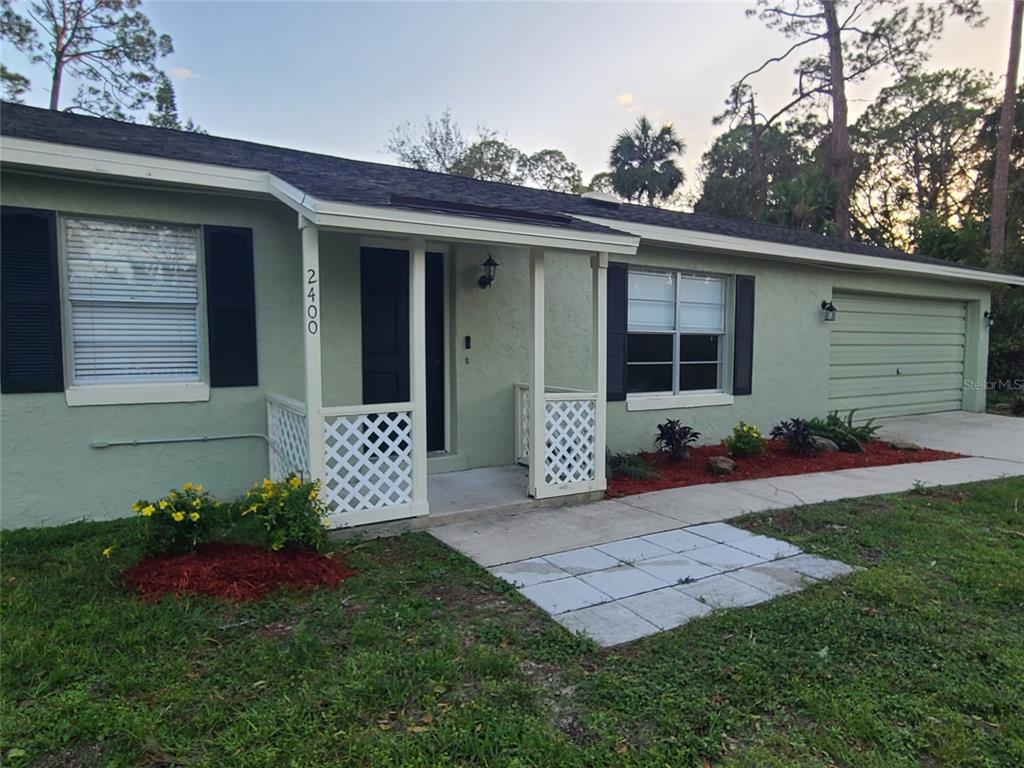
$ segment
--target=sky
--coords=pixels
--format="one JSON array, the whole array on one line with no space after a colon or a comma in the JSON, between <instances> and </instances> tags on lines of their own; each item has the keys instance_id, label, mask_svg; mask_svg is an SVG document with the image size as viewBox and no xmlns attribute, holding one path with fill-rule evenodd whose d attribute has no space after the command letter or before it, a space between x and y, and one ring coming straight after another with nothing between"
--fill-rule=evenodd
<instances>
[{"instance_id":1,"label":"sky","mask_svg":"<svg viewBox=\"0 0 1024 768\"><path fill-rule=\"evenodd\" d=\"M402 121L418 122L447 108L468 134L483 125L525 152L558 148L581 167L585 179L606 168L608 150L617 135L644 113L657 122L671 121L688 145L682 163L692 190L702 153L721 129L712 125L735 78L788 47L782 37L743 13L751 4L737 1L640 3L492 2L183 2L179 0L144 0L143 9L159 32L172 35L175 52L160 63L175 81L181 117L192 117L209 133L372 161L393 162L385 147L389 130ZM933 49L929 68L967 66L985 69L1000 79L1005 72L1011 2L999 0L983 3L990 21L982 29L971 29L958 20L947 22L946 35ZM27 103L46 106L48 74L5 45L1 52L4 64L33 78ZM793 87L791 64L770 67L757 82L763 104L781 104ZM851 91L851 117L855 116L888 80L882 76Z\"/></svg>"}]
</instances>

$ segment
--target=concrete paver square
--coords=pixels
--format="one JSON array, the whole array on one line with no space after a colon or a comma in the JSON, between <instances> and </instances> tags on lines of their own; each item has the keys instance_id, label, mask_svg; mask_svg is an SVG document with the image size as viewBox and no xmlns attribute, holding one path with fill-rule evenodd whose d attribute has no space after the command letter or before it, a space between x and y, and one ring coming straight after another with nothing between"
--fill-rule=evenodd
<instances>
[{"instance_id":1,"label":"concrete paver square","mask_svg":"<svg viewBox=\"0 0 1024 768\"><path fill-rule=\"evenodd\" d=\"M648 573L628 565L623 565L615 568L584 574L579 577L583 582L611 597L617 599L661 588L665 586L664 582Z\"/></svg>"},{"instance_id":2,"label":"concrete paver square","mask_svg":"<svg viewBox=\"0 0 1024 768\"><path fill-rule=\"evenodd\" d=\"M765 562L765 558L743 551L726 544L720 544L714 546L692 551L689 556L701 563L708 565L720 571L736 569Z\"/></svg>"},{"instance_id":3,"label":"concrete paver square","mask_svg":"<svg viewBox=\"0 0 1024 768\"><path fill-rule=\"evenodd\" d=\"M609 596L574 577L570 577L554 581L550 581L521 588L520 592L539 607L550 614L554 615L609 601Z\"/></svg>"},{"instance_id":4,"label":"concrete paver square","mask_svg":"<svg viewBox=\"0 0 1024 768\"><path fill-rule=\"evenodd\" d=\"M610 556L627 563L671 553L669 549L639 537L635 537L597 545L597 549Z\"/></svg>"},{"instance_id":5,"label":"concrete paver square","mask_svg":"<svg viewBox=\"0 0 1024 768\"><path fill-rule=\"evenodd\" d=\"M718 574L720 570L698 562L685 554L672 553L658 557L636 562L634 566L670 585L701 579Z\"/></svg>"},{"instance_id":6,"label":"concrete paver square","mask_svg":"<svg viewBox=\"0 0 1024 768\"><path fill-rule=\"evenodd\" d=\"M619 603L664 631L673 628L711 612L711 607L675 589L667 588L623 599Z\"/></svg>"},{"instance_id":7,"label":"concrete paver square","mask_svg":"<svg viewBox=\"0 0 1024 768\"><path fill-rule=\"evenodd\" d=\"M593 547L586 547L546 556L544 559L572 575L576 575L618 566L619 561Z\"/></svg>"},{"instance_id":8,"label":"concrete paver square","mask_svg":"<svg viewBox=\"0 0 1024 768\"><path fill-rule=\"evenodd\" d=\"M729 546L757 556L767 560L773 560L802 554L802 550L787 542L767 536L754 535L731 542Z\"/></svg>"},{"instance_id":9,"label":"concrete paver square","mask_svg":"<svg viewBox=\"0 0 1024 768\"><path fill-rule=\"evenodd\" d=\"M607 647L631 641L658 632L659 628L629 610L618 603L612 602L566 613L557 616L556 620L571 632L585 634L601 646Z\"/></svg>"},{"instance_id":10,"label":"concrete paver square","mask_svg":"<svg viewBox=\"0 0 1024 768\"><path fill-rule=\"evenodd\" d=\"M499 566L489 569L492 574L517 586L529 586L566 577L570 574L542 558L532 558L534 559L520 561Z\"/></svg>"},{"instance_id":11,"label":"concrete paver square","mask_svg":"<svg viewBox=\"0 0 1024 768\"><path fill-rule=\"evenodd\" d=\"M798 556L790 558L785 561L785 567L789 570L795 571L809 577L822 580L828 580L851 573L855 570L844 562L807 554L803 554Z\"/></svg>"},{"instance_id":12,"label":"concrete paver square","mask_svg":"<svg viewBox=\"0 0 1024 768\"><path fill-rule=\"evenodd\" d=\"M733 541L754 535L751 532L725 523L715 522L688 527L686 530L691 533L699 535L719 543L729 543Z\"/></svg>"},{"instance_id":13,"label":"concrete paver square","mask_svg":"<svg viewBox=\"0 0 1024 768\"><path fill-rule=\"evenodd\" d=\"M786 569L780 565L787 561L783 560L749 567L734 571L729 574L731 577L765 592L773 597L789 594L800 591L816 581L796 571Z\"/></svg>"},{"instance_id":14,"label":"concrete paver square","mask_svg":"<svg viewBox=\"0 0 1024 768\"><path fill-rule=\"evenodd\" d=\"M771 599L770 594L743 581L733 578L728 574L721 574L690 584L678 587L677 590L715 609L724 609L751 606Z\"/></svg>"},{"instance_id":15,"label":"concrete paver square","mask_svg":"<svg viewBox=\"0 0 1024 768\"><path fill-rule=\"evenodd\" d=\"M666 548L672 552L678 553L709 546L716 542L710 539L693 533L686 529L677 529L649 535L643 536L645 540Z\"/></svg>"}]
</instances>

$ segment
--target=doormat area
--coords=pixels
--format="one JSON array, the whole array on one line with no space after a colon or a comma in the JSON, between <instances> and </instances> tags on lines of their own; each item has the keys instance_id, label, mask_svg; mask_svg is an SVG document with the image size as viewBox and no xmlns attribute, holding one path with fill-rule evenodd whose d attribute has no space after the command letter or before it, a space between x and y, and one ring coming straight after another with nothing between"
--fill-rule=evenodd
<instances>
[{"instance_id":1,"label":"doormat area","mask_svg":"<svg viewBox=\"0 0 1024 768\"><path fill-rule=\"evenodd\" d=\"M315 552L303 550L287 550L273 551L243 543L216 542L199 547L195 552L176 555L156 555L145 558L121 574L124 585L148 602L167 595L204 595L236 602L258 600L282 587L306 589L322 586L334 587L356 573L337 559Z\"/></svg>"},{"instance_id":2,"label":"doormat area","mask_svg":"<svg viewBox=\"0 0 1024 768\"><path fill-rule=\"evenodd\" d=\"M862 453L833 452L802 456L795 455L780 441L770 441L766 447L766 452L760 456L736 459L736 469L728 475L715 475L708 470L707 462L710 457L728 455L723 445L700 446L691 449L689 457L675 463L664 453L645 453L639 454L657 470L657 476L643 479L628 478L617 474L609 477L606 498L612 498L692 485L736 481L841 470L965 458L961 454L924 448L911 451L893 449L886 441L865 442Z\"/></svg>"}]
</instances>

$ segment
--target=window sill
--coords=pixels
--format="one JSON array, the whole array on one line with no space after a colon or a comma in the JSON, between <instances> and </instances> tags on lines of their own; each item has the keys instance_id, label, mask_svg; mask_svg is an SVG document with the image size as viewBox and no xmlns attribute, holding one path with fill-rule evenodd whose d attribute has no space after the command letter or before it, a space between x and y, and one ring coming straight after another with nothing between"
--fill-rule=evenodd
<instances>
[{"instance_id":1,"label":"window sill","mask_svg":"<svg viewBox=\"0 0 1024 768\"><path fill-rule=\"evenodd\" d=\"M732 393L710 393L668 395L628 396L626 401L627 411L642 411L728 405L732 405L734 401Z\"/></svg>"},{"instance_id":2,"label":"window sill","mask_svg":"<svg viewBox=\"0 0 1024 768\"><path fill-rule=\"evenodd\" d=\"M142 404L209 401L210 387L206 382L176 382L159 384L124 384L71 386L66 389L66 403L70 406Z\"/></svg>"}]
</instances>

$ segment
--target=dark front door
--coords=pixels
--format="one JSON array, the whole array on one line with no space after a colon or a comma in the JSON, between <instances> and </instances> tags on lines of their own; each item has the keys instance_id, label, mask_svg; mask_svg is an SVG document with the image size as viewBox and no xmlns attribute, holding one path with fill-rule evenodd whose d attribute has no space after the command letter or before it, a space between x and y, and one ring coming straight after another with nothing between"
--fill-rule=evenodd
<instances>
[{"instance_id":1,"label":"dark front door","mask_svg":"<svg viewBox=\"0 0 1024 768\"><path fill-rule=\"evenodd\" d=\"M364 248L361 253L361 275L363 402L367 404L405 402L410 399L409 336L409 256L406 251ZM443 261L441 254L428 253L426 265L426 327L427 451L443 450L445 446Z\"/></svg>"}]
</instances>

